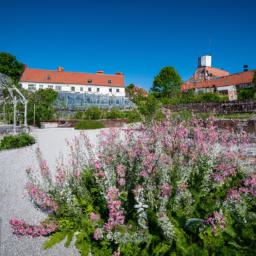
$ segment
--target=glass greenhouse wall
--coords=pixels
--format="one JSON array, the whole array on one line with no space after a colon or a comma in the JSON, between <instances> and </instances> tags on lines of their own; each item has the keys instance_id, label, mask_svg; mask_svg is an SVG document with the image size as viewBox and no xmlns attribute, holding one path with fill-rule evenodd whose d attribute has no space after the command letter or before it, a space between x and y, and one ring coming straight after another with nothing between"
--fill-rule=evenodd
<instances>
[{"instance_id":1,"label":"glass greenhouse wall","mask_svg":"<svg viewBox=\"0 0 256 256\"><path fill-rule=\"evenodd\" d=\"M100 108L114 108L112 107L123 109L128 109L133 108L135 107L134 103L130 101L127 97L117 96L100 95L96 94L87 94L73 93L59 92L58 97L56 102L56 106L58 109L77 110L81 110L94 106L96 106Z\"/></svg>"}]
</instances>

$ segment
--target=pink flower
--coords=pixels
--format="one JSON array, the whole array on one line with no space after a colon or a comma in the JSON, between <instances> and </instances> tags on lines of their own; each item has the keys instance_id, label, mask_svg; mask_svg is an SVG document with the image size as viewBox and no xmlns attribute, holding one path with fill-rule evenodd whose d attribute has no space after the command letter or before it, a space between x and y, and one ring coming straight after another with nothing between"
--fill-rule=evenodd
<instances>
[{"instance_id":1,"label":"pink flower","mask_svg":"<svg viewBox=\"0 0 256 256\"><path fill-rule=\"evenodd\" d=\"M164 183L161 187L161 196L166 197L164 196L169 196L171 192L171 187L168 183Z\"/></svg>"},{"instance_id":2,"label":"pink flower","mask_svg":"<svg viewBox=\"0 0 256 256\"><path fill-rule=\"evenodd\" d=\"M66 176L63 168L60 164L57 168L56 174L55 178L56 180L59 184L63 184L65 181Z\"/></svg>"},{"instance_id":3,"label":"pink flower","mask_svg":"<svg viewBox=\"0 0 256 256\"><path fill-rule=\"evenodd\" d=\"M146 178L149 176L147 172L144 170L140 172L140 176Z\"/></svg>"},{"instance_id":4,"label":"pink flower","mask_svg":"<svg viewBox=\"0 0 256 256\"><path fill-rule=\"evenodd\" d=\"M124 186L126 183L125 179L124 178L120 178L119 180L118 178L118 183L120 186Z\"/></svg>"},{"instance_id":5,"label":"pink flower","mask_svg":"<svg viewBox=\"0 0 256 256\"><path fill-rule=\"evenodd\" d=\"M91 213L90 214L90 220L94 222L95 221L99 221L100 219L100 215L93 212Z\"/></svg>"},{"instance_id":6,"label":"pink flower","mask_svg":"<svg viewBox=\"0 0 256 256\"><path fill-rule=\"evenodd\" d=\"M57 224L54 222L43 222L39 225L35 226L25 223L25 221L12 218L9 222L12 227L13 231L14 234L20 236L28 236L35 237L42 236L46 236L56 231L57 229Z\"/></svg>"},{"instance_id":7,"label":"pink flower","mask_svg":"<svg viewBox=\"0 0 256 256\"><path fill-rule=\"evenodd\" d=\"M49 177L50 172L49 168L47 164L47 161L43 159L39 159L39 165L42 177Z\"/></svg>"},{"instance_id":8,"label":"pink flower","mask_svg":"<svg viewBox=\"0 0 256 256\"><path fill-rule=\"evenodd\" d=\"M232 200L238 200L239 202L240 198L240 195L238 191L239 190L231 189L228 193L228 198Z\"/></svg>"},{"instance_id":9,"label":"pink flower","mask_svg":"<svg viewBox=\"0 0 256 256\"><path fill-rule=\"evenodd\" d=\"M26 186L27 191L29 195L32 200L37 206L43 210L56 212L58 210L58 206L51 197L48 196L44 191L40 190L37 186L30 182L28 182Z\"/></svg>"},{"instance_id":10,"label":"pink flower","mask_svg":"<svg viewBox=\"0 0 256 256\"><path fill-rule=\"evenodd\" d=\"M223 215L216 211L210 216L209 216L205 222L205 224L207 224L211 226L212 228L213 233L216 234L217 230L217 227L219 227L223 230L225 227L225 220Z\"/></svg>"},{"instance_id":11,"label":"pink flower","mask_svg":"<svg viewBox=\"0 0 256 256\"><path fill-rule=\"evenodd\" d=\"M126 168L124 165L120 164L117 166L117 173L119 177L124 177L125 176L125 172Z\"/></svg>"},{"instance_id":12,"label":"pink flower","mask_svg":"<svg viewBox=\"0 0 256 256\"><path fill-rule=\"evenodd\" d=\"M109 212L109 217L108 221L104 226L105 230L109 231L116 227L116 226L124 224L124 219L125 221L123 210L121 206L122 204L120 200L119 199L119 192L117 188L113 187L111 187L108 191L107 195L107 199Z\"/></svg>"},{"instance_id":13,"label":"pink flower","mask_svg":"<svg viewBox=\"0 0 256 256\"><path fill-rule=\"evenodd\" d=\"M96 170L98 170L102 168L101 164L98 162L96 162L95 165Z\"/></svg>"},{"instance_id":14,"label":"pink flower","mask_svg":"<svg viewBox=\"0 0 256 256\"><path fill-rule=\"evenodd\" d=\"M105 173L102 171L98 171L100 172L96 173L96 176L100 178L101 178L105 177Z\"/></svg>"},{"instance_id":15,"label":"pink flower","mask_svg":"<svg viewBox=\"0 0 256 256\"><path fill-rule=\"evenodd\" d=\"M103 239L103 233L101 229L97 228L94 232L93 237L95 240L99 240Z\"/></svg>"}]
</instances>

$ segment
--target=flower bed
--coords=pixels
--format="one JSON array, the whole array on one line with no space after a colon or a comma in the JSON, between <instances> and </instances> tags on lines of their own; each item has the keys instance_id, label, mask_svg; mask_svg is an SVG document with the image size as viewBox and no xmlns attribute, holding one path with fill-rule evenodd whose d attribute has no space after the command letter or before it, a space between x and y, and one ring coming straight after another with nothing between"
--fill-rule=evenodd
<instances>
[{"instance_id":1,"label":"flower bed","mask_svg":"<svg viewBox=\"0 0 256 256\"><path fill-rule=\"evenodd\" d=\"M1 139L0 144L0 150L8 149L17 148L23 147L31 145L35 143L35 139L31 135L24 133L20 133L22 134L15 135L11 135L5 136Z\"/></svg>"},{"instance_id":2,"label":"flower bed","mask_svg":"<svg viewBox=\"0 0 256 256\"><path fill-rule=\"evenodd\" d=\"M146 127L142 126L135 130L130 129L102 131L99 136L99 144L96 149L84 134L77 138L70 145L71 163L67 166L59 161L56 175L52 175L47 164L39 153L39 162L41 178L31 170L27 170L28 178L27 192L33 204L49 214L46 221L50 237L45 244L45 249L65 239L68 247L74 238L75 244L81 255L206 255L252 255L256 248L255 234L256 222L255 212L256 178L255 172L241 169L240 151L248 141L245 133L236 134L231 131L219 131L210 120L207 127L194 120L187 122L173 122L169 120ZM34 228L30 225L16 219L9 221L16 235L36 236L26 231ZM26 232L18 232L21 225ZM34 230L42 228L41 223Z\"/></svg>"}]
</instances>

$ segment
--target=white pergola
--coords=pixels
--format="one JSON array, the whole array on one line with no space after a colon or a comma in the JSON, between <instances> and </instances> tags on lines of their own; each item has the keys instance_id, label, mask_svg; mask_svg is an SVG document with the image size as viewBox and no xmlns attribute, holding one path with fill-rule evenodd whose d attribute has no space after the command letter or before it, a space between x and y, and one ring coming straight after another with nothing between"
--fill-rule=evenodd
<instances>
[{"instance_id":1,"label":"white pergola","mask_svg":"<svg viewBox=\"0 0 256 256\"><path fill-rule=\"evenodd\" d=\"M3 105L5 109L5 105L8 101L12 103L13 105L13 133L16 134L17 122L17 103L20 103L24 105L24 127L26 131L27 129L27 105L28 101L27 100L21 92L14 84L11 78L4 74L0 73L0 105L4 104ZM8 91L8 96L4 96L4 91ZM4 110L4 114L5 116L5 110Z\"/></svg>"}]
</instances>

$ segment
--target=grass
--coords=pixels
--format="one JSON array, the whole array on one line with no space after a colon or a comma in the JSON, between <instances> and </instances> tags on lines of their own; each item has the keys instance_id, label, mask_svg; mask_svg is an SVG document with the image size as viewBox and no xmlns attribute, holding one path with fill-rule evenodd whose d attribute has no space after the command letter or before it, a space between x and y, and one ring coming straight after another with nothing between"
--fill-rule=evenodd
<instances>
[{"instance_id":1,"label":"grass","mask_svg":"<svg viewBox=\"0 0 256 256\"><path fill-rule=\"evenodd\" d=\"M14 135L10 135L3 137L3 138L0 142L0 150L11 149L15 148L19 148L31 145L35 143L35 139L31 135L24 133L20 133L22 134Z\"/></svg>"},{"instance_id":2,"label":"grass","mask_svg":"<svg viewBox=\"0 0 256 256\"><path fill-rule=\"evenodd\" d=\"M96 129L105 128L104 124L102 122L93 120L84 120L79 122L75 125L75 129L81 130Z\"/></svg>"}]
</instances>

